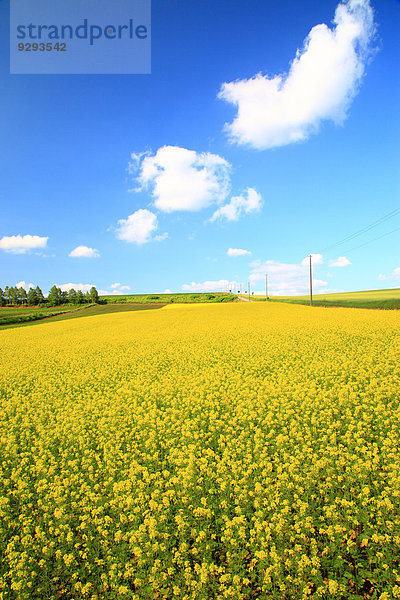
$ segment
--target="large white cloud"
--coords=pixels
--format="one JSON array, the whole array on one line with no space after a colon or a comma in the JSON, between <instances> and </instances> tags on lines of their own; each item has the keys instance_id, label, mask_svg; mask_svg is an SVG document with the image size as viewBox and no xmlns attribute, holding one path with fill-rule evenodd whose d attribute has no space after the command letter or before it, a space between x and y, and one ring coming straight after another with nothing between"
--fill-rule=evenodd
<instances>
[{"instance_id":1,"label":"large white cloud","mask_svg":"<svg viewBox=\"0 0 400 600\"><path fill-rule=\"evenodd\" d=\"M247 188L246 195L232 197L229 202L216 210L209 221L221 220L225 219L229 221L237 221L243 213L248 214L257 212L261 209L262 203L261 195L253 188Z\"/></svg>"},{"instance_id":2,"label":"large white cloud","mask_svg":"<svg viewBox=\"0 0 400 600\"><path fill-rule=\"evenodd\" d=\"M0 239L0 249L10 253L19 254L24 254L34 249L45 248L47 244L49 237L43 237L35 235L28 235L20 236L22 235L9 236L5 236Z\"/></svg>"},{"instance_id":3,"label":"large white cloud","mask_svg":"<svg viewBox=\"0 0 400 600\"><path fill-rule=\"evenodd\" d=\"M237 114L232 123L226 125L231 141L261 149L273 148L304 140L316 131L321 121L328 119L340 124L345 119L347 110L359 88L369 54L370 43L374 33L373 12L368 0L345 0L336 7L333 29L322 23L313 27L304 42L303 48L298 50L287 75L269 77L260 73L250 78L223 84L218 97L237 106Z\"/></svg>"},{"instance_id":4,"label":"large white cloud","mask_svg":"<svg viewBox=\"0 0 400 600\"><path fill-rule=\"evenodd\" d=\"M77 247L70 252L68 256L74 258L96 258L100 257L100 255L97 249L96 249L81 245Z\"/></svg>"},{"instance_id":5,"label":"large white cloud","mask_svg":"<svg viewBox=\"0 0 400 600\"><path fill-rule=\"evenodd\" d=\"M156 236L154 235L158 228L158 224L157 215L146 209L139 209L125 219L119 219L116 231L116 235L118 239L123 240L129 243L136 243L138 246L152 241L160 241L165 238L167 234Z\"/></svg>"},{"instance_id":6,"label":"large white cloud","mask_svg":"<svg viewBox=\"0 0 400 600\"><path fill-rule=\"evenodd\" d=\"M182 284L182 290L192 292L220 292L225 290L230 283L228 280L219 280L217 281L205 281L200 283L192 282L189 284Z\"/></svg>"},{"instance_id":7,"label":"large white cloud","mask_svg":"<svg viewBox=\"0 0 400 600\"><path fill-rule=\"evenodd\" d=\"M260 281L264 282L266 273L268 276L268 291L270 295L296 295L307 294L309 290L309 272L306 265L301 264L281 263L274 260L263 261L257 260L250 263L251 271L249 279L253 287ZM313 282L314 290L323 289L327 286L327 282L314 277Z\"/></svg>"},{"instance_id":8,"label":"large white cloud","mask_svg":"<svg viewBox=\"0 0 400 600\"><path fill-rule=\"evenodd\" d=\"M351 261L344 256L341 256L336 259L331 261L329 264L330 267L341 267L339 268L345 267L351 265Z\"/></svg>"},{"instance_id":9,"label":"large white cloud","mask_svg":"<svg viewBox=\"0 0 400 600\"><path fill-rule=\"evenodd\" d=\"M229 248L226 253L228 256L233 257L238 257L247 255L251 255L251 252L247 250L238 248Z\"/></svg>"},{"instance_id":10,"label":"large white cloud","mask_svg":"<svg viewBox=\"0 0 400 600\"><path fill-rule=\"evenodd\" d=\"M145 190L149 191L153 199L155 207L160 210L169 213L175 211L198 211L213 204L222 202L228 195L230 188L230 172L231 166L225 159L218 155L209 153L202 153L176 146L163 146L154 154L132 154L131 172L138 172L137 179L138 187L135 191Z\"/></svg>"}]
</instances>

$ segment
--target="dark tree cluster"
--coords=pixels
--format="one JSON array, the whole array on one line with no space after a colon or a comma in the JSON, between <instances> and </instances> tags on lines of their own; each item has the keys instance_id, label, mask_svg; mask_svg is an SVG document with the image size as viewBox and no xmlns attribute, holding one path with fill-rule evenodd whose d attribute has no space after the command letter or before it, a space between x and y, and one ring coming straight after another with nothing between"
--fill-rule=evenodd
<instances>
[{"instance_id":1,"label":"dark tree cluster","mask_svg":"<svg viewBox=\"0 0 400 600\"><path fill-rule=\"evenodd\" d=\"M72 289L65 291L54 285L49 292L47 298L45 298L42 291L38 285L34 288L30 288L28 292L23 288L5 286L4 292L0 287L0 306L17 305L37 306L38 305L57 306L65 304L71 304L78 305L88 303L97 303L99 300L98 292L94 286L86 293Z\"/></svg>"}]
</instances>

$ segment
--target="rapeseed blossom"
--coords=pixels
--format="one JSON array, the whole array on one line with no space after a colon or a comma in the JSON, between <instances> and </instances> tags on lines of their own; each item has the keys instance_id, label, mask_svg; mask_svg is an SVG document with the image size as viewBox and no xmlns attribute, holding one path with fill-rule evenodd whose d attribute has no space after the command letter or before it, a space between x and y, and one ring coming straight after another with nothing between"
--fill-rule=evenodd
<instances>
[{"instance_id":1,"label":"rapeseed blossom","mask_svg":"<svg viewBox=\"0 0 400 600\"><path fill-rule=\"evenodd\" d=\"M326 309L282 304L246 303L213 305L172 305L156 311L117 313L1 331L0 422L0 596L2 600L70 599L111 600L207 600L214 598L281 600L342 598L400 598L400 415L399 402L400 374L399 317L397 312L333 308Z\"/></svg>"}]
</instances>

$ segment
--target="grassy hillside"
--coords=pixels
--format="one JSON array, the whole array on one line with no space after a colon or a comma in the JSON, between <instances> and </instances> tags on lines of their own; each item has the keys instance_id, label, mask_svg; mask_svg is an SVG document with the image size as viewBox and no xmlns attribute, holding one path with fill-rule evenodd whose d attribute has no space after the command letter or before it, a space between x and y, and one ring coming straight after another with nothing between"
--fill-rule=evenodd
<instances>
[{"instance_id":1,"label":"grassy hillside","mask_svg":"<svg viewBox=\"0 0 400 600\"><path fill-rule=\"evenodd\" d=\"M370 290L354 292L323 294L317 294L313 295L313 304L316 306L336 306L366 308L391 309L400 309L400 288L391 288L393 289L375 290ZM272 302L283 302L309 305L309 295L302 296L270 296L269 300ZM259 301L265 301L265 296L252 296L252 300Z\"/></svg>"},{"instance_id":2,"label":"grassy hillside","mask_svg":"<svg viewBox=\"0 0 400 600\"><path fill-rule=\"evenodd\" d=\"M100 301L108 304L119 303L138 303L143 304L162 303L166 304L175 303L207 303L230 302L236 300L237 296L233 294L219 293L209 292L211 293L184 293L164 294L120 295L115 295L101 296Z\"/></svg>"},{"instance_id":3,"label":"grassy hillside","mask_svg":"<svg viewBox=\"0 0 400 600\"><path fill-rule=\"evenodd\" d=\"M49 312L44 314L36 313L33 315L27 314L24 321L23 316L16 315L13 321L10 314L7 322L1 324L1 311L0 314L0 330L38 324L44 319L48 322L53 322L79 318L99 315L142 310L150 310L160 308L166 304L133 304L95 305L89 306L72 310L70 308L65 311L53 312L57 309L48 309Z\"/></svg>"},{"instance_id":4,"label":"grassy hillside","mask_svg":"<svg viewBox=\"0 0 400 600\"><path fill-rule=\"evenodd\" d=\"M0 327L6 325L21 323L26 323L39 320L61 314L66 313L73 313L83 309L83 307L78 307L74 305L65 305L57 307L39 306L28 307L30 306L16 307L0 307Z\"/></svg>"}]
</instances>

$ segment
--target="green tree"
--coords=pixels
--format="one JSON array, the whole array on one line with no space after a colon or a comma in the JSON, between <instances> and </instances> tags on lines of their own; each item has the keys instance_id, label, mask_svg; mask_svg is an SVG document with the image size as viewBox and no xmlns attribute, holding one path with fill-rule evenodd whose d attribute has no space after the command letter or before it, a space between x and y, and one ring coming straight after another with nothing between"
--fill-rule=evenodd
<instances>
[{"instance_id":1,"label":"green tree","mask_svg":"<svg viewBox=\"0 0 400 600\"><path fill-rule=\"evenodd\" d=\"M90 301L93 303L98 303L99 299L99 295L97 291L96 287L93 286L90 290L89 295L90 293Z\"/></svg>"},{"instance_id":2,"label":"green tree","mask_svg":"<svg viewBox=\"0 0 400 600\"><path fill-rule=\"evenodd\" d=\"M49 293L47 301L50 306L57 306L61 304L62 298L61 289L59 288L55 285L53 285Z\"/></svg>"},{"instance_id":3,"label":"green tree","mask_svg":"<svg viewBox=\"0 0 400 600\"><path fill-rule=\"evenodd\" d=\"M77 293L75 289L71 288L68 293L68 302L72 303L73 304L77 304Z\"/></svg>"},{"instance_id":4,"label":"green tree","mask_svg":"<svg viewBox=\"0 0 400 600\"><path fill-rule=\"evenodd\" d=\"M17 288L13 286L12 286L8 289L8 293L9 303L13 305L17 305L18 303L18 295Z\"/></svg>"},{"instance_id":5,"label":"green tree","mask_svg":"<svg viewBox=\"0 0 400 600\"><path fill-rule=\"evenodd\" d=\"M0 287L0 306L4 306L5 304L5 299L3 290Z\"/></svg>"},{"instance_id":6,"label":"green tree","mask_svg":"<svg viewBox=\"0 0 400 600\"><path fill-rule=\"evenodd\" d=\"M30 288L27 295L27 304L30 306L34 306L38 304L39 303L38 300L36 289L32 288Z\"/></svg>"},{"instance_id":7,"label":"green tree","mask_svg":"<svg viewBox=\"0 0 400 600\"><path fill-rule=\"evenodd\" d=\"M17 300L18 304L22 304L26 303L27 299L27 294L26 290L22 287L18 288L17 289Z\"/></svg>"},{"instance_id":8,"label":"green tree","mask_svg":"<svg viewBox=\"0 0 400 600\"><path fill-rule=\"evenodd\" d=\"M78 290L77 293L77 303L79 304L83 304L85 300L83 292L80 290Z\"/></svg>"},{"instance_id":9,"label":"green tree","mask_svg":"<svg viewBox=\"0 0 400 600\"><path fill-rule=\"evenodd\" d=\"M44 296L42 291L39 286L36 286L35 290L37 299L37 304L41 304L45 302Z\"/></svg>"}]
</instances>

